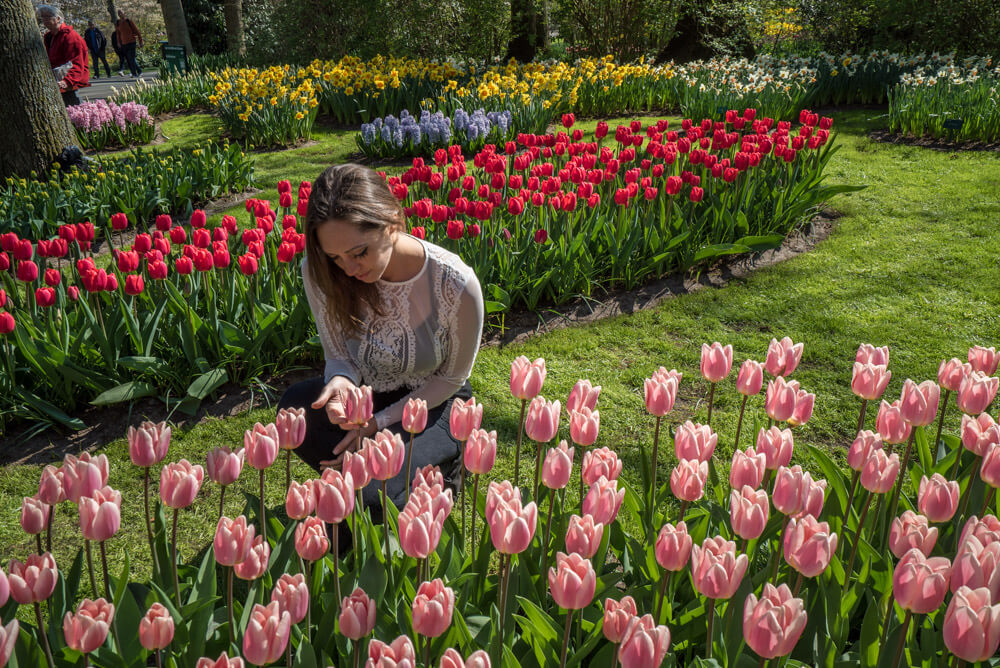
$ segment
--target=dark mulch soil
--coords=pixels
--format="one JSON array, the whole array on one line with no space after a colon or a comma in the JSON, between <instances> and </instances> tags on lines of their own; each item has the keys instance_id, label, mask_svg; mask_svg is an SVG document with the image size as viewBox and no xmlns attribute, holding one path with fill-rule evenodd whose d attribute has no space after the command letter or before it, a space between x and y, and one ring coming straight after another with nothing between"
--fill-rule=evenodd
<instances>
[{"instance_id":1,"label":"dark mulch soil","mask_svg":"<svg viewBox=\"0 0 1000 668\"><path fill-rule=\"evenodd\" d=\"M905 145L950 152L955 151L1000 151L1000 142L966 141L954 141L941 138L936 138L923 136L919 137L907 134L890 132L886 129L871 131L868 136L874 141L899 145Z\"/></svg>"}]
</instances>

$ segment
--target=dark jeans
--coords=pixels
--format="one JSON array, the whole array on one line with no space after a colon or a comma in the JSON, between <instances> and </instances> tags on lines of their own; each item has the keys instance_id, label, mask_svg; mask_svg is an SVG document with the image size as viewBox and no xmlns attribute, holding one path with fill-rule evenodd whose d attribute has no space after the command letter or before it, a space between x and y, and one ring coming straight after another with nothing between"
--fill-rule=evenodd
<instances>
[{"instance_id":1,"label":"dark jeans","mask_svg":"<svg viewBox=\"0 0 1000 668\"><path fill-rule=\"evenodd\" d=\"M104 50L98 52L94 51L91 52L95 74L95 78L100 78L100 62L104 63L105 68L108 78L112 75L105 54Z\"/></svg>"},{"instance_id":2,"label":"dark jeans","mask_svg":"<svg viewBox=\"0 0 1000 668\"><path fill-rule=\"evenodd\" d=\"M399 474L385 483L388 498L400 509L405 503L407 476L412 481L414 471L428 465L440 466L446 483L453 486L452 477L453 470L457 471L461 460L459 443L450 435L449 420L451 406L455 397L466 399L472 396L471 387L467 382L454 396L428 412L427 429L414 437L411 473L407 474L405 463ZM306 463L319 472L319 462L333 458L332 449L348 433L337 425L330 424L325 409L312 409L311 404L319 395L325 384L321 376L289 386L279 401L278 408L301 407L305 409L307 427L304 442L294 452ZM362 492L362 502L372 510L373 517L381 518L381 482L373 480ZM373 409L376 413L394 403L409 393L404 389L373 394ZM388 426L389 430L402 436L405 448L409 450L410 435L397 423Z\"/></svg>"},{"instance_id":3,"label":"dark jeans","mask_svg":"<svg viewBox=\"0 0 1000 668\"><path fill-rule=\"evenodd\" d=\"M138 66L136 59L136 52L137 44L133 41L132 43L121 45L122 57L127 64L133 76L138 77L141 75L141 70Z\"/></svg>"},{"instance_id":4,"label":"dark jeans","mask_svg":"<svg viewBox=\"0 0 1000 668\"><path fill-rule=\"evenodd\" d=\"M73 106L81 104L81 101L78 96L76 90L69 90L61 93L61 94L65 107Z\"/></svg>"}]
</instances>

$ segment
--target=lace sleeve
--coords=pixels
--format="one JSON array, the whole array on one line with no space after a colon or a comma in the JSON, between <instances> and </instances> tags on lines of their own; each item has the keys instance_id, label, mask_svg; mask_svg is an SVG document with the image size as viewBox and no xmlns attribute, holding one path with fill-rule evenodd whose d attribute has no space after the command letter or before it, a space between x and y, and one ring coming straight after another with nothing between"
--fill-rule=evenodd
<instances>
[{"instance_id":1,"label":"lace sleeve","mask_svg":"<svg viewBox=\"0 0 1000 668\"><path fill-rule=\"evenodd\" d=\"M338 331L331 331L327 316L325 297L310 276L306 260L303 260L301 267L304 288L310 308L312 312L323 349L325 358L324 381L328 383L333 376L344 376L356 384L360 384L360 374L356 366L350 358L343 334Z\"/></svg>"}]
</instances>

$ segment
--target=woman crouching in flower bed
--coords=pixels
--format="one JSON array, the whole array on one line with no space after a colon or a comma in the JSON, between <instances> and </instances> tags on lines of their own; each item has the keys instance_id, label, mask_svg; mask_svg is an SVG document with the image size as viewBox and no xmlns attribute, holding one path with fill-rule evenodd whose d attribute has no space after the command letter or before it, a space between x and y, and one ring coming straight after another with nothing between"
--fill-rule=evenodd
<instances>
[{"instance_id":1,"label":"woman crouching in flower bed","mask_svg":"<svg viewBox=\"0 0 1000 668\"><path fill-rule=\"evenodd\" d=\"M452 401L472 397L468 380L478 351L484 318L482 290L474 272L455 254L405 233L405 218L400 205L378 173L358 165L347 164L328 167L315 182L308 200L305 228L306 258L301 265L305 289L326 357L324 375L289 387L278 407L304 407L308 431L296 453L315 470L343 467L346 454L365 449L373 481L354 480L355 488L363 487L362 502L379 513L383 480L388 498L399 507L405 502L414 470L435 464L448 473L458 464L459 444L448 431ZM405 439L401 435L405 430L417 436Z\"/></svg>"}]
</instances>

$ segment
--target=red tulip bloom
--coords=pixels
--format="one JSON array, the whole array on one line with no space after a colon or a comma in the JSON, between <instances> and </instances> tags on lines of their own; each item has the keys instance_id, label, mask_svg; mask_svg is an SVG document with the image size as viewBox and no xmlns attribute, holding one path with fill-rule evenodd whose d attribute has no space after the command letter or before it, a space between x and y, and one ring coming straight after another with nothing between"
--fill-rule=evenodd
<instances>
[{"instance_id":1,"label":"red tulip bloom","mask_svg":"<svg viewBox=\"0 0 1000 668\"><path fill-rule=\"evenodd\" d=\"M38 267L32 260L23 260L18 263L16 273L17 280L28 283L33 282L38 279L39 273Z\"/></svg>"},{"instance_id":2,"label":"red tulip bloom","mask_svg":"<svg viewBox=\"0 0 1000 668\"><path fill-rule=\"evenodd\" d=\"M124 231L128 226L128 219L125 213L116 213L111 216L110 222L113 230L118 231Z\"/></svg>"},{"instance_id":3,"label":"red tulip bloom","mask_svg":"<svg viewBox=\"0 0 1000 668\"><path fill-rule=\"evenodd\" d=\"M40 307L49 307L53 305L56 297L54 288L49 287L44 287L36 289L35 296L36 301Z\"/></svg>"},{"instance_id":4,"label":"red tulip bloom","mask_svg":"<svg viewBox=\"0 0 1000 668\"><path fill-rule=\"evenodd\" d=\"M200 209L197 209L193 211L190 221L191 226L194 228L202 228L206 226L207 219L205 211Z\"/></svg>"},{"instance_id":5,"label":"red tulip bloom","mask_svg":"<svg viewBox=\"0 0 1000 668\"><path fill-rule=\"evenodd\" d=\"M141 294L144 290L144 285L143 276L136 274L131 274L126 277L124 289L126 294L134 296Z\"/></svg>"}]
</instances>

